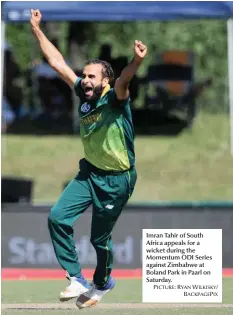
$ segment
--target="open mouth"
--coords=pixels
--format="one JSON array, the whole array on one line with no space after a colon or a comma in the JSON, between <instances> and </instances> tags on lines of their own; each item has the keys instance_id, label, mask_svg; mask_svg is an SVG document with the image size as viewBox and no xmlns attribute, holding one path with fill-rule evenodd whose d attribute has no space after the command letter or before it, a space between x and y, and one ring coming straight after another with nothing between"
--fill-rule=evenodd
<instances>
[{"instance_id":1,"label":"open mouth","mask_svg":"<svg viewBox=\"0 0 233 315\"><path fill-rule=\"evenodd\" d=\"M93 89L91 87L87 87L85 88L84 89L85 95L89 97L93 95Z\"/></svg>"}]
</instances>

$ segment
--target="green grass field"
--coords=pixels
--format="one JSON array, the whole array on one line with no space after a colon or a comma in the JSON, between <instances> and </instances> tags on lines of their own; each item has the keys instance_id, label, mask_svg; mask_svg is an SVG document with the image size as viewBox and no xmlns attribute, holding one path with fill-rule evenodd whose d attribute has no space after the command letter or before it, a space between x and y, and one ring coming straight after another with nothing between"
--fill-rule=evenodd
<instances>
[{"instance_id":1,"label":"green grass field","mask_svg":"<svg viewBox=\"0 0 233 315\"><path fill-rule=\"evenodd\" d=\"M203 114L198 115L192 131L185 131L176 137L136 136L135 144L136 156L136 163L138 174L138 181L131 202L148 202L165 200L174 201L206 200L215 201L232 200L233 158L230 154L230 141L229 116L221 114ZM83 157L83 148L79 137L55 136L17 136L3 135L2 140L2 175L11 176L21 176L31 178L35 181L33 202L52 202L56 201L63 188L64 183L74 177L78 171L78 160Z\"/></svg>"},{"instance_id":2,"label":"green grass field","mask_svg":"<svg viewBox=\"0 0 233 315\"><path fill-rule=\"evenodd\" d=\"M105 314L114 315L112 314L133 315L133 314L152 315L232 315L233 311L233 278L223 278L223 304L228 304L220 307L212 305L210 307L198 305L194 306L188 305L184 307L174 307L168 304L164 306L160 305L158 307L148 308L147 309L143 303L144 308L138 309L134 307L135 303L142 303L141 296L141 280L118 280L117 283L116 288L107 295L104 298L95 308L85 310L71 309L58 310L56 309L48 310L55 302L58 308L60 304L65 307L74 305L75 300L65 303L58 304L58 295L67 283L64 281L59 281L55 280L47 281L42 280L38 281L2 281L2 306L9 304L26 304L29 309L16 310L10 309L8 310L2 309L2 314L7 315L33 315L37 314L54 315L60 315L62 314L73 315L81 312L87 315L92 314L98 315ZM47 309L30 310L30 303L46 303ZM118 309L116 303L119 303ZM110 303L114 303L112 307Z\"/></svg>"}]
</instances>

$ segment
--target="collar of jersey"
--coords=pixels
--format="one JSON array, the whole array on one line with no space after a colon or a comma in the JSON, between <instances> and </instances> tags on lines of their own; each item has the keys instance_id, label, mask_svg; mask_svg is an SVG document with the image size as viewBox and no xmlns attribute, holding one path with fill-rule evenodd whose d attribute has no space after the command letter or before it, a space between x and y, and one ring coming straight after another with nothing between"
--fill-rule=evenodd
<instances>
[{"instance_id":1,"label":"collar of jersey","mask_svg":"<svg viewBox=\"0 0 233 315\"><path fill-rule=\"evenodd\" d=\"M101 95L101 99L110 89L110 85L108 84L104 89Z\"/></svg>"}]
</instances>

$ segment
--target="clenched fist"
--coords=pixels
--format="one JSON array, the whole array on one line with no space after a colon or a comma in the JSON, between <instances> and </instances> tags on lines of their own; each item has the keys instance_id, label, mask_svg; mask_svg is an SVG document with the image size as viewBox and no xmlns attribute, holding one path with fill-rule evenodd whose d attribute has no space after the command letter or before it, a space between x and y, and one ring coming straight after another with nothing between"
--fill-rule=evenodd
<instances>
[{"instance_id":1,"label":"clenched fist","mask_svg":"<svg viewBox=\"0 0 233 315\"><path fill-rule=\"evenodd\" d=\"M34 26L34 28L39 26L40 23L42 18L42 14L41 14L40 10L36 9L38 10L35 10L31 9L31 17L30 22L32 26L33 28Z\"/></svg>"},{"instance_id":2,"label":"clenched fist","mask_svg":"<svg viewBox=\"0 0 233 315\"><path fill-rule=\"evenodd\" d=\"M138 61L142 61L146 55L147 53L147 49L146 45L144 45L141 41L135 40L134 45L134 49L135 59Z\"/></svg>"}]
</instances>

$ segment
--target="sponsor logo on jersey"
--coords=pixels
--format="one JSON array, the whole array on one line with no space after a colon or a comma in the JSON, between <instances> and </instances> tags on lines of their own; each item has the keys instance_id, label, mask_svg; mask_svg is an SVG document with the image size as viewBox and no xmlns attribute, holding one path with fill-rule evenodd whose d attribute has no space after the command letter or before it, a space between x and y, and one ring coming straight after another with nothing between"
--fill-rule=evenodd
<instances>
[{"instance_id":1,"label":"sponsor logo on jersey","mask_svg":"<svg viewBox=\"0 0 233 315\"><path fill-rule=\"evenodd\" d=\"M100 121L102 117L102 114L100 113L96 113L98 114L94 114L90 116L83 118L81 118L81 122L85 125L89 125L94 123Z\"/></svg>"}]
</instances>

